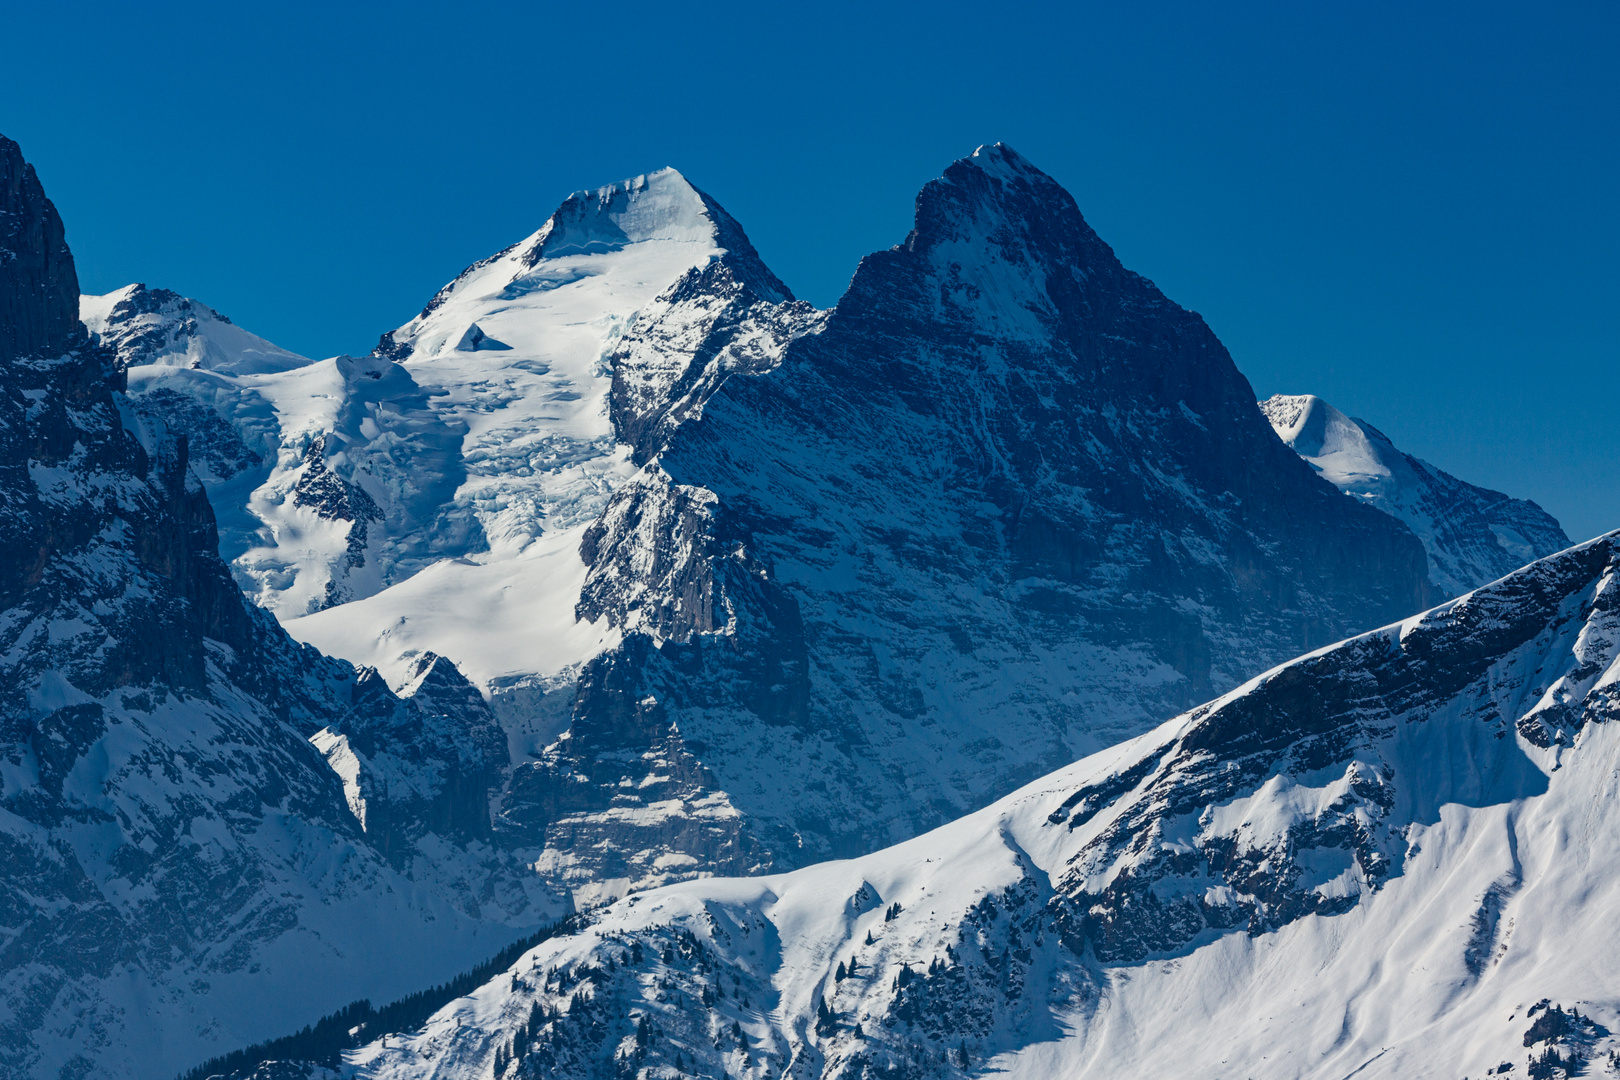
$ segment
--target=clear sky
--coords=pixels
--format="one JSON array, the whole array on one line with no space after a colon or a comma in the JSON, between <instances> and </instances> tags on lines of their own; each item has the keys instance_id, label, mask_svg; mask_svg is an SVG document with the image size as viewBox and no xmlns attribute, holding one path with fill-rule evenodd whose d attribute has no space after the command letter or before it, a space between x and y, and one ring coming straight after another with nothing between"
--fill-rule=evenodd
<instances>
[{"instance_id":1,"label":"clear sky","mask_svg":"<svg viewBox=\"0 0 1620 1080\"><path fill-rule=\"evenodd\" d=\"M7 9L0 132L20 141L64 215L87 292L143 281L197 297L281 345L314 356L366 351L464 266L535 230L567 192L673 164L740 219L768 263L805 300L833 304L861 256L904 238L917 188L980 143L1003 139L1066 185L1122 261L1207 318L1260 394L1312 391L1385 430L1399 445L1469 480L1542 502L1577 540L1620 525L1620 302L1620 4L1604 3L912 4L483 3L477 4L35 4Z\"/></svg>"}]
</instances>

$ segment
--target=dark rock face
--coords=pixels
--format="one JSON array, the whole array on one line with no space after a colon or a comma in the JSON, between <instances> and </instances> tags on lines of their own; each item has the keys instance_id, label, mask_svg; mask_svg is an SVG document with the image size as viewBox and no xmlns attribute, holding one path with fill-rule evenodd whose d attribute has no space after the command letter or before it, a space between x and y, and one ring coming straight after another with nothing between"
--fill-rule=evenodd
<instances>
[{"instance_id":1,"label":"dark rock face","mask_svg":"<svg viewBox=\"0 0 1620 1080\"><path fill-rule=\"evenodd\" d=\"M510 760L504 734L477 690L447 661L430 653L418 658L412 679L397 697L375 671L363 668L357 676L351 709L341 722L318 734L314 741L347 781L349 805L363 825L369 842L388 859L403 868L427 833L462 843L491 840L490 792L500 785ZM336 760L347 751L349 762Z\"/></svg>"},{"instance_id":2,"label":"dark rock face","mask_svg":"<svg viewBox=\"0 0 1620 1080\"><path fill-rule=\"evenodd\" d=\"M577 723L537 760L518 765L503 793L498 835L520 847L545 849L559 864L547 869L572 887L580 906L618 895L631 880L640 888L688 877L694 869L739 876L760 873L772 864L771 855L696 756L706 748L688 744L658 699L644 691L641 673L649 640L637 638L629 655L613 652L591 662Z\"/></svg>"},{"instance_id":3,"label":"dark rock face","mask_svg":"<svg viewBox=\"0 0 1620 1080\"><path fill-rule=\"evenodd\" d=\"M657 324L636 326L616 360L613 415L648 470L617 493L582 548L591 569L578 611L660 639L641 667L644 690L661 701L744 812L767 821L786 860L863 851L947 820L1085 751L1134 733L1285 658L1420 609L1428 597L1424 548L1401 524L1342 497L1277 440L1225 350L1202 320L1120 265L1058 184L1003 147L992 147L954 165L918 197L916 227L903 245L865 259L835 311L815 320L728 281L721 267L694 273ZM575 724L588 722L592 688L582 683Z\"/></svg>"},{"instance_id":4,"label":"dark rock face","mask_svg":"<svg viewBox=\"0 0 1620 1080\"><path fill-rule=\"evenodd\" d=\"M78 282L72 256L66 243L63 224L52 202L47 198L32 166L25 161L18 144L0 135L0 203L6 215L0 219L0 359L58 355L80 344L85 336L78 317Z\"/></svg>"},{"instance_id":5,"label":"dark rock face","mask_svg":"<svg viewBox=\"0 0 1620 1080\"><path fill-rule=\"evenodd\" d=\"M155 358L180 346L198 330L198 322L192 301L168 289L150 289L139 283L112 308L108 333L103 335L101 343L114 351L119 366L126 368L151 362Z\"/></svg>"},{"instance_id":6,"label":"dark rock face","mask_svg":"<svg viewBox=\"0 0 1620 1080\"><path fill-rule=\"evenodd\" d=\"M660 451L678 426L696 412L720 383L734 373L756 374L773 368L785 343L814 329L822 316L807 304L795 301L749 249L729 252L701 268L689 271L658 299L669 308L659 319L639 324L620 341L611 359L613 378L609 412L619 439L632 447L636 462L644 464Z\"/></svg>"}]
</instances>

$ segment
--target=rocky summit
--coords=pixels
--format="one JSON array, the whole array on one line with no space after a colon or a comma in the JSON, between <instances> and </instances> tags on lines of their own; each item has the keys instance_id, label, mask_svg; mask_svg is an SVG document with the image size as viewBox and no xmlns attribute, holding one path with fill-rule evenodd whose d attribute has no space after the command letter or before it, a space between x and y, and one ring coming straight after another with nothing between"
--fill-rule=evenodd
<instances>
[{"instance_id":1,"label":"rocky summit","mask_svg":"<svg viewBox=\"0 0 1620 1080\"><path fill-rule=\"evenodd\" d=\"M616 493L581 542L587 571L577 613L622 628L626 640L585 667L575 708L576 730L589 725L608 685L668 717L783 865L867 850L953 818L1067 760L1130 735L1285 658L1420 608L1428 595L1423 548L1401 523L1342 497L1276 439L1234 363L1206 324L1120 264L1057 183L999 144L956 163L918 196L915 229L901 246L865 258L840 304L760 363L740 356L714 385L665 377L665 398L702 396L666 434L645 427L634 452L648 464ZM633 326L616 355L620 371L683 371L668 355L727 358L739 335L729 322L701 323L690 280L666 294L670 309ZM754 306L753 326L782 325Z\"/></svg>"}]
</instances>

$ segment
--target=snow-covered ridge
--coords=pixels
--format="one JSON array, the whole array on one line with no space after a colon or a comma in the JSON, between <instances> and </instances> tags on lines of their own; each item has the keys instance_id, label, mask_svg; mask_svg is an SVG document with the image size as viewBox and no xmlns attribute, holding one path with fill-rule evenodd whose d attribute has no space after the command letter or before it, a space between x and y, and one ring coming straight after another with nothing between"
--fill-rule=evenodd
<instances>
[{"instance_id":1,"label":"snow-covered ridge","mask_svg":"<svg viewBox=\"0 0 1620 1080\"><path fill-rule=\"evenodd\" d=\"M350 1059L357 1077L574 1077L599 1073L746 1077L1235 1075L1289 1078L1480 1076L1520 1057L1601 1060L1620 1047L1611 976L1620 948L1609 929L1620 891L1607 869L1620 855L1613 783L1620 745L1620 532L1552 556L1433 611L1295 660L1137 739L1071 765L972 815L888 850L779 876L683 883L619 901L579 935L545 942L474 994L443 1009L421 1032L375 1042Z\"/></svg>"},{"instance_id":2,"label":"snow-covered ridge","mask_svg":"<svg viewBox=\"0 0 1620 1080\"><path fill-rule=\"evenodd\" d=\"M1282 441L1343 492L1401 520L1419 537L1428 553L1431 579L1444 594L1456 595L1496 579L1522 565L1566 547L1570 542L1556 520L1534 503L1470 484L1397 449L1386 436L1364 420L1350 418L1315 395L1277 395L1259 404Z\"/></svg>"}]
</instances>

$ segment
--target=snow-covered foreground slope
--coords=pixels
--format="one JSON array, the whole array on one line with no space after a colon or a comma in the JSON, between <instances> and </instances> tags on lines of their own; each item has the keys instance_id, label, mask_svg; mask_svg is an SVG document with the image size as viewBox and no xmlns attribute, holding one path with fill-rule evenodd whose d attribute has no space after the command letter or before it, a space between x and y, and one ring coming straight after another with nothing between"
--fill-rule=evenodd
<instances>
[{"instance_id":1,"label":"snow-covered foreground slope","mask_svg":"<svg viewBox=\"0 0 1620 1080\"><path fill-rule=\"evenodd\" d=\"M346 1074L377 1078L630 1077L1206 1076L1211 1077L1482 1077L1503 1063L1583 1055L1600 1074L1620 1042L1620 937L1613 928L1620 896L1620 578L1620 532L1558 554L1427 613L1300 658L1138 738L1067 767L970 816L883 852L772 877L686 882L621 900L578 934L545 942L475 993L444 1008L419 1032L389 1037L352 1054Z\"/></svg>"},{"instance_id":2,"label":"snow-covered foreground slope","mask_svg":"<svg viewBox=\"0 0 1620 1080\"><path fill-rule=\"evenodd\" d=\"M483 959L566 905L493 837L488 794L508 760L506 743L486 704L446 660L419 656L401 698L375 677L290 640L270 616L246 602L221 561L214 518L192 462L204 456L201 441L125 394L118 352L90 341L80 321L76 275L59 217L14 143L0 137L0 1076L165 1078L202 1057L307 1021L353 998L422 987ZM229 325L172 297L156 302L220 335ZM307 371L271 348L239 370ZM185 354L232 366L202 346Z\"/></svg>"},{"instance_id":3,"label":"snow-covered foreground slope","mask_svg":"<svg viewBox=\"0 0 1620 1080\"><path fill-rule=\"evenodd\" d=\"M1456 595L1492 581L1518 567L1566 547L1570 542L1556 520L1533 502L1472 485L1397 449L1383 433L1362 420L1350 418L1315 395L1276 395L1259 404L1280 438L1340 490L1401 520L1421 539L1428 554L1430 578L1442 595Z\"/></svg>"}]
</instances>

